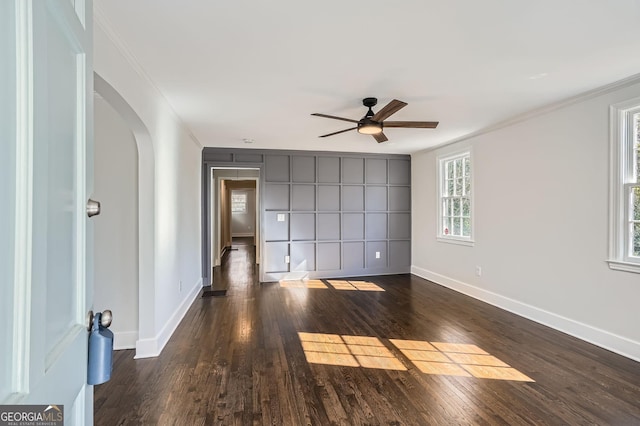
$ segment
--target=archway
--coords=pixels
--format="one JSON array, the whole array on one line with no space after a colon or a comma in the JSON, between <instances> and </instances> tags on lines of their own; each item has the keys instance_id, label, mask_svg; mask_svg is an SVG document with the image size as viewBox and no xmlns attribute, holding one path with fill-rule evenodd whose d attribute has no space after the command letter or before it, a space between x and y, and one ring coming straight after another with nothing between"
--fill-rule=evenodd
<instances>
[{"instance_id":1,"label":"archway","mask_svg":"<svg viewBox=\"0 0 640 426\"><path fill-rule=\"evenodd\" d=\"M138 312L138 334L136 344L137 351L144 340L154 338L153 324L155 313L154 297L155 291L154 285L155 269L154 259L155 237L155 198L154 175L155 163L152 140L148 130L138 115L118 92L98 74L94 72L94 89L122 118L126 123L134 136L138 153L138 254L138 295L139 299ZM113 320L117 320L115 312Z\"/></svg>"}]
</instances>

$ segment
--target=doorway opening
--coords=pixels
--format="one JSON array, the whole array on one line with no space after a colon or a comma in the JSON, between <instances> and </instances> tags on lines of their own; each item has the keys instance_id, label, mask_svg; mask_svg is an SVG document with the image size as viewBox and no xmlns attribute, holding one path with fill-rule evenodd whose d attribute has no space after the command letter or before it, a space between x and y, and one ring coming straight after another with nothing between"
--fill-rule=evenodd
<instances>
[{"instance_id":1,"label":"doorway opening","mask_svg":"<svg viewBox=\"0 0 640 426\"><path fill-rule=\"evenodd\" d=\"M245 285L249 282L256 282L258 275L258 266L260 262L260 201L259 190L260 168L243 168L211 167L210 172L210 224L209 247L211 266L211 290L218 290L228 289L231 285Z\"/></svg>"}]
</instances>

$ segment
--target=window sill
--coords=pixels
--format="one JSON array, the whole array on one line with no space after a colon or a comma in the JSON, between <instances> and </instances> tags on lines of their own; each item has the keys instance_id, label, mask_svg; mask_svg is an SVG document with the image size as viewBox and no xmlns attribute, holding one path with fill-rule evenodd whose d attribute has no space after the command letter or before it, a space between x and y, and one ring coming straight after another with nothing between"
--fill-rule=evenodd
<instances>
[{"instance_id":1,"label":"window sill","mask_svg":"<svg viewBox=\"0 0 640 426\"><path fill-rule=\"evenodd\" d=\"M614 260L607 260L610 269L615 270L636 273L640 273L640 264L622 261Z\"/></svg>"},{"instance_id":2,"label":"window sill","mask_svg":"<svg viewBox=\"0 0 640 426\"><path fill-rule=\"evenodd\" d=\"M440 236L436 237L437 241L446 243L451 244L467 246L472 246L476 245L474 240L466 239L459 239L451 237L445 237Z\"/></svg>"}]
</instances>

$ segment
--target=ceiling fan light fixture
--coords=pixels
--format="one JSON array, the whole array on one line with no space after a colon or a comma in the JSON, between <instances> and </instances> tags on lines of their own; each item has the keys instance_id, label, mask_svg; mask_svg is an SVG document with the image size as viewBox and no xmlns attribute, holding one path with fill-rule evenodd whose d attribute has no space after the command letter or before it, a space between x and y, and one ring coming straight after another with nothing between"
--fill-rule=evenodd
<instances>
[{"instance_id":1,"label":"ceiling fan light fixture","mask_svg":"<svg viewBox=\"0 0 640 426\"><path fill-rule=\"evenodd\" d=\"M358 124L357 131L362 134L366 134L370 135L382 133L383 129L381 123L374 122L370 120L364 120Z\"/></svg>"}]
</instances>

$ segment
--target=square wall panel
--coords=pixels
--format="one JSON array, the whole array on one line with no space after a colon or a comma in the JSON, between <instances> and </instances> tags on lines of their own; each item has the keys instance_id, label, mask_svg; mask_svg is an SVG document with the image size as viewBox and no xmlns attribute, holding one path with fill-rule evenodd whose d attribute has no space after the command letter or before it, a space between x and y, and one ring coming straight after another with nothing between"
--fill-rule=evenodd
<instances>
[{"instance_id":1,"label":"square wall panel","mask_svg":"<svg viewBox=\"0 0 640 426\"><path fill-rule=\"evenodd\" d=\"M340 240L340 213L319 213L318 216L318 229L317 240Z\"/></svg>"},{"instance_id":2,"label":"square wall panel","mask_svg":"<svg viewBox=\"0 0 640 426\"><path fill-rule=\"evenodd\" d=\"M387 211L387 186L367 186L365 200L366 198L366 211Z\"/></svg>"},{"instance_id":3,"label":"square wall panel","mask_svg":"<svg viewBox=\"0 0 640 426\"><path fill-rule=\"evenodd\" d=\"M292 243L290 246L291 255L290 262L290 271L315 271L315 243Z\"/></svg>"},{"instance_id":4,"label":"square wall panel","mask_svg":"<svg viewBox=\"0 0 640 426\"><path fill-rule=\"evenodd\" d=\"M309 156L292 156L292 182L315 183L315 157Z\"/></svg>"},{"instance_id":5,"label":"square wall panel","mask_svg":"<svg viewBox=\"0 0 640 426\"><path fill-rule=\"evenodd\" d=\"M270 212L265 212L264 235L265 241L285 241L289 240L289 214L287 213ZM278 220L279 218L285 220Z\"/></svg>"},{"instance_id":6,"label":"square wall panel","mask_svg":"<svg viewBox=\"0 0 640 426\"><path fill-rule=\"evenodd\" d=\"M291 239L296 241L301 240L315 240L315 214L311 213L291 213Z\"/></svg>"},{"instance_id":7,"label":"square wall panel","mask_svg":"<svg viewBox=\"0 0 640 426\"><path fill-rule=\"evenodd\" d=\"M411 211L410 187L404 187L400 186L398 187L389 187L389 211Z\"/></svg>"},{"instance_id":8,"label":"square wall panel","mask_svg":"<svg viewBox=\"0 0 640 426\"><path fill-rule=\"evenodd\" d=\"M340 186L336 185L318 185L318 211L340 211Z\"/></svg>"},{"instance_id":9,"label":"square wall panel","mask_svg":"<svg viewBox=\"0 0 640 426\"><path fill-rule=\"evenodd\" d=\"M407 267L411 266L411 245L410 241L389 241L389 267Z\"/></svg>"},{"instance_id":10,"label":"square wall panel","mask_svg":"<svg viewBox=\"0 0 640 426\"><path fill-rule=\"evenodd\" d=\"M318 182L323 183L340 183L340 158L336 157L318 157Z\"/></svg>"},{"instance_id":11,"label":"square wall panel","mask_svg":"<svg viewBox=\"0 0 640 426\"><path fill-rule=\"evenodd\" d=\"M387 241L370 241L366 243L366 264L367 268L378 268L387 266ZM377 257L377 253L379 253L379 258Z\"/></svg>"},{"instance_id":12,"label":"square wall panel","mask_svg":"<svg viewBox=\"0 0 640 426\"><path fill-rule=\"evenodd\" d=\"M410 213L389 213L389 239L411 239L411 217Z\"/></svg>"},{"instance_id":13,"label":"square wall panel","mask_svg":"<svg viewBox=\"0 0 640 426\"><path fill-rule=\"evenodd\" d=\"M238 153L234 155L235 159L235 162L240 163L262 163L263 161L263 155L261 154L252 154L242 153Z\"/></svg>"},{"instance_id":14,"label":"square wall panel","mask_svg":"<svg viewBox=\"0 0 640 426\"><path fill-rule=\"evenodd\" d=\"M317 268L320 271L329 271L336 270L336 271L341 269L341 263L340 256L341 258L340 243L338 242L333 242L331 243L318 243Z\"/></svg>"},{"instance_id":15,"label":"square wall panel","mask_svg":"<svg viewBox=\"0 0 640 426\"><path fill-rule=\"evenodd\" d=\"M364 186L342 186L342 211L364 211Z\"/></svg>"},{"instance_id":16,"label":"square wall panel","mask_svg":"<svg viewBox=\"0 0 640 426\"><path fill-rule=\"evenodd\" d=\"M265 159L265 178L267 182L289 182L289 155L267 155Z\"/></svg>"},{"instance_id":17,"label":"square wall panel","mask_svg":"<svg viewBox=\"0 0 640 426\"><path fill-rule=\"evenodd\" d=\"M388 167L389 167L389 184L408 185L410 184L411 174L411 162L408 160L390 159Z\"/></svg>"},{"instance_id":18,"label":"square wall panel","mask_svg":"<svg viewBox=\"0 0 640 426\"><path fill-rule=\"evenodd\" d=\"M387 184L387 161L383 159L373 159L369 158L371 159L366 159L366 184Z\"/></svg>"},{"instance_id":19,"label":"square wall panel","mask_svg":"<svg viewBox=\"0 0 640 426\"><path fill-rule=\"evenodd\" d=\"M297 185L293 184L292 187L292 196L291 209L295 211L311 211L315 210L315 185Z\"/></svg>"},{"instance_id":20,"label":"square wall panel","mask_svg":"<svg viewBox=\"0 0 640 426\"><path fill-rule=\"evenodd\" d=\"M263 196L264 208L267 210L289 210L289 184L265 184L265 188Z\"/></svg>"},{"instance_id":21,"label":"square wall panel","mask_svg":"<svg viewBox=\"0 0 640 426\"><path fill-rule=\"evenodd\" d=\"M366 216L366 240L377 239L387 239L387 213L367 213Z\"/></svg>"},{"instance_id":22,"label":"square wall panel","mask_svg":"<svg viewBox=\"0 0 640 426\"><path fill-rule=\"evenodd\" d=\"M364 158L342 158L342 183L363 184L364 182Z\"/></svg>"},{"instance_id":23,"label":"square wall panel","mask_svg":"<svg viewBox=\"0 0 640 426\"><path fill-rule=\"evenodd\" d=\"M364 213L344 213L342 218L343 222L343 227L342 232L343 240L347 240L364 239Z\"/></svg>"},{"instance_id":24,"label":"square wall panel","mask_svg":"<svg viewBox=\"0 0 640 426\"><path fill-rule=\"evenodd\" d=\"M344 260L344 270L353 270L362 269L365 267L364 248L364 242L345 242L343 244Z\"/></svg>"},{"instance_id":25,"label":"square wall panel","mask_svg":"<svg viewBox=\"0 0 640 426\"><path fill-rule=\"evenodd\" d=\"M263 254L265 265L265 272L269 273L274 272L289 272L289 264L287 263L285 258L289 255L289 244L285 242L267 242L265 245L265 250Z\"/></svg>"}]
</instances>

